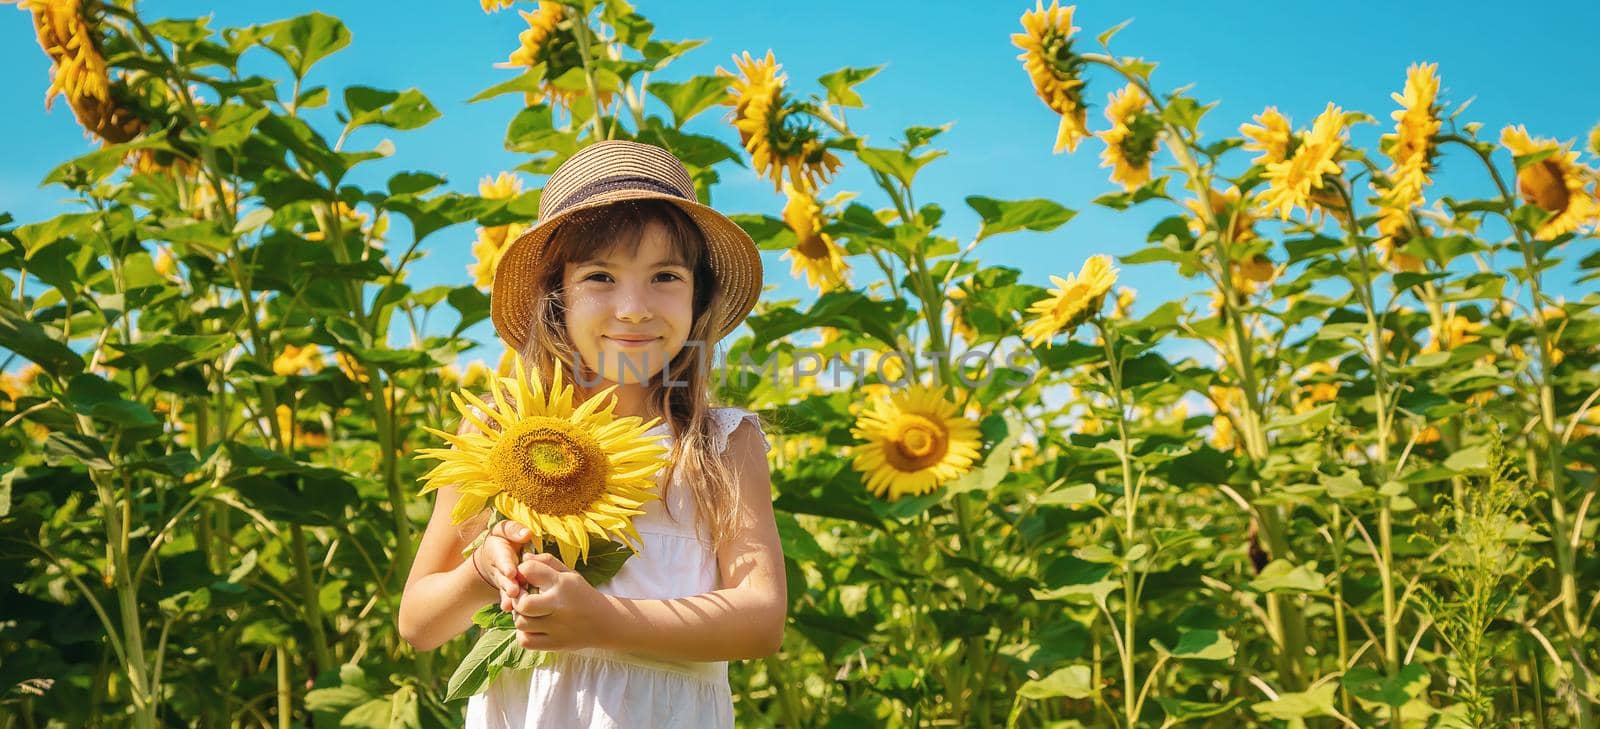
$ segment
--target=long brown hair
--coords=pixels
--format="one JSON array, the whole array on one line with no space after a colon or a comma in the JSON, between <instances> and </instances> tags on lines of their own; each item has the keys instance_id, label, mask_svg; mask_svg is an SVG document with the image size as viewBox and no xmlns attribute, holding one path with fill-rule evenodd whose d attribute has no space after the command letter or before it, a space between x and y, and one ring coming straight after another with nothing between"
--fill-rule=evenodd
<instances>
[{"instance_id":1,"label":"long brown hair","mask_svg":"<svg viewBox=\"0 0 1600 729\"><path fill-rule=\"evenodd\" d=\"M528 366L536 368L547 381L558 362L568 373L576 359L565 324L563 283L565 264L613 252L636 255L648 227L661 225L674 252L694 271L693 320L687 343L660 374L647 379L645 400L666 423L673 436L668 466L660 481L662 495L680 479L690 490L714 549L720 548L736 526L740 499L737 477L714 449L710 352L714 324L709 307L717 288L703 233L683 211L669 202L657 200L628 200L571 215L554 230L535 273L539 282L530 331L520 355ZM574 382L580 401L600 390ZM596 376L586 371L584 381L594 383Z\"/></svg>"}]
</instances>

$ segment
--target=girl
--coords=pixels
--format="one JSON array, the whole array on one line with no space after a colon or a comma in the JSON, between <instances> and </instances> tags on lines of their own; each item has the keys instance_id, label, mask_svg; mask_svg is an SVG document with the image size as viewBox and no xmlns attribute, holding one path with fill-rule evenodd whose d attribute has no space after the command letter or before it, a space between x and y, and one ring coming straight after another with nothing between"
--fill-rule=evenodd
<instances>
[{"instance_id":1,"label":"girl","mask_svg":"<svg viewBox=\"0 0 1600 729\"><path fill-rule=\"evenodd\" d=\"M672 452L658 486L661 499L647 502L634 522L643 545L612 580L596 589L548 553L521 557L527 530L501 520L469 560L460 555L488 521L486 512L458 529L449 518L460 491L442 486L403 593L398 622L402 636L420 650L431 650L468 629L474 611L498 597L502 609L513 611L521 647L554 652L544 664L529 671L503 670L486 691L468 700L467 727L475 729L542 727L733 727L733 712L725 661L765 657L779 650L786 618L787 595L765 453L769 448L753 412L709 406L708 348L742 322L759 296L762 268L754 243L734 222L696 201L693 184L680 162L662 148L610 140L587 147L560 166L541 193L539 223L507 247L497 267L490 299L497 333L547 380L558 361L573 377L581 398L617 384L616 414L663 418L655 433L667 434Z\"/></svg>"}]
</instances>

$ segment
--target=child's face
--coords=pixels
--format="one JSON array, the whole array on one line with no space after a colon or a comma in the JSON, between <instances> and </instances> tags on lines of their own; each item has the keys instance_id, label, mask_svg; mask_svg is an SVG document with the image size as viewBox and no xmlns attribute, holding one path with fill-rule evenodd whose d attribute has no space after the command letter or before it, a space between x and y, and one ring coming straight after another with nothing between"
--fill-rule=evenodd
<instances>
[{"instance_id":1,"label":"child's face","mask_svg":"<svg viewBox=\"0 0 1600 729\"><path fill-rule=\"evenodd\" d=\"M637 384L659 374L684 345L693 321L694 272L686 261L678 260L664 227L653 223L645 227L637 254L630 257L623 249L564 265L565 321L568 334L584 366L613 384Z\"/></svg>"}]
</instances>

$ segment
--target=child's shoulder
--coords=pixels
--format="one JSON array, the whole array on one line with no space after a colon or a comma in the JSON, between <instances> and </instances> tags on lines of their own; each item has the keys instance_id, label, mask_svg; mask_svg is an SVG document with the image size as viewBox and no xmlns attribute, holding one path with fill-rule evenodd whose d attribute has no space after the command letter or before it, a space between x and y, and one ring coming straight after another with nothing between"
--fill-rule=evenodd
<instances>
[{"instance_id":1,"label":"child's shoulder","mask_svg":"<svg viewBox=\"0 0 1600 729\"><path fill-rule=\"evenodd\" d=\"M771 446L764 432L764 425L758 413L738 407L728 406L712 408L711 413L713 421L712 437L714 449L718 453L725 453L734 434L744 422L749 422L759 439L764 451L770 451Z\"/></svg>"}]
</instances>

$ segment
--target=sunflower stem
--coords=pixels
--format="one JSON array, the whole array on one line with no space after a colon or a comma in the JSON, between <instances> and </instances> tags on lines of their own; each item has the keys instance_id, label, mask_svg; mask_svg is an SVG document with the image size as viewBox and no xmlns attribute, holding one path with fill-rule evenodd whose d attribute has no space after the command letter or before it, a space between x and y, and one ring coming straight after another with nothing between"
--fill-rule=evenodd
<instances>
[{"instance_id":1,"label":"sunflower stem","mask_svg":"<svg viewBox=\"0 0 1600 729\"><path fill-rule=\"evenodd\" d=\"M588 15L576 15L572 18L574 34L578 42L581 62L586 82L587 90L592 107L590 121L593 127L594 141L608 139L604 127L601 102L594 70L591 64L590 55L591 41Z\"/></svg>"},{"instance_id":2,"label":"sunflower stem","mask_svg":"<svg viewBox=\"0 0 1600 729\"><path fill-rule=\"evenodd\" d=\"M1530 311L1539 348L1539 373L1537 377L1539 400L1538 426L1544 441L1552 513L1553 541L1559 578L1561 613L1570 652L1574 657L1584 655L1582 640L1588 626L1581 616L1576 584L1575 554L1577 542L1569 537L1570 522L1567 509L1562 459L1563 455L1562 440L1556 432L1557 422L1554 410L1554 386L1552 382L1552 344L1547 320L1543 313L1544 301L1541 284L1541 270L1534 256L1534 243L1512 217L1515 200L1489 153L1466 139L1455 135L1446 135L1440 141L1454 141L1474 151L1488 172L1501 196L1500 214L1506 219L1517 241L1523 260L1532 299ZM1592 694L1595 689L1589 668L1580 665L1579 671L1566 670L1579 694ZM1592 729L1596 724L1593 704L1584 700L1578 700L1579 726L1583 729Z\"/></svg>"},{"instance_id":3,"label":"sunflower stem","mask_svg":"<svg viewBox=\"0 0 1600 729\"><path fill-rule=\"evenodd\" d=\"M1134 481L1127 425L1126 400L1121 377L1122 364L1116 344L1116 330L1108 325L1096 314L1093 320L1107 356L1108 373L1116 406L1119 444L1118 453L1123 482L1123 522L1118 530L1124 559L1121 563L1124 599L1123 624L1119 637L1123 644L1119 654L1122 662L1124 711L1125 726L1131 729L1137 724L1144 692L1138 690L1134 664L1134 652L1136 644L1136 621L1139 599L1139 589L1134 576L1133 566L1126 556L1134 547L1137 536L1138 485ZM1155 675L1153 670L1147 678L1146 690Z\"/></svg>"},{"instance_id":4,"label":"sunflower stem","mask_svg":"<svg viewBox=\"0 0 1600 729\"><path fill-rule=\"evenodd\" d=\"M1122 67L1112 56L1100 54L1081 54L1082 59L1111 69L1143 92L1171 137L1166 146L1185 173L1189 189L1200 199L1199 216L1207 228L1218 232L1214 276L1223 294L1230 339L1234 355L1229 363L1234 368L1244 395L1245 411L1242 421L1247 454L1253 464L1265 464L1271 448L1265 432L1265 421L1253 359L1254 341L1244 326L1237 293L1232 286L1231 238L1234 217L1226 229L1219 226L1209 204L1212 177L1189 152L1195 145L1182 128L1166 121L1166 107L1144 79ZM1307 639L1302 615L1297 605L1283 601L1278 594L1267 594L1269 612L1283 641L1277 657L1281 679L1289 688L1303 688L1300 663ZM1291 556L1285 525L1286 515L1278 506L1261 506L1251 503L1252 516L1259 519L1267 538L1268 552L1273 556L1287 558ZM1257 494L1265 488L1259 479L1253 479Z\"/></svg>"}]
</instances>

